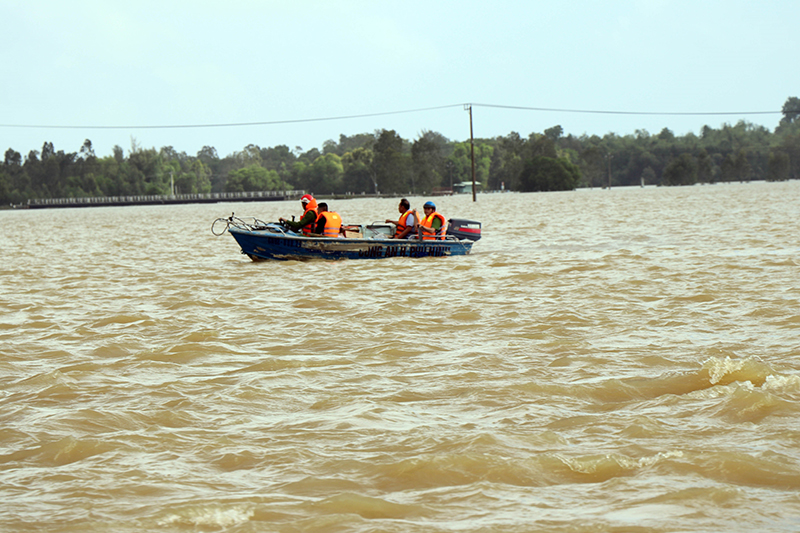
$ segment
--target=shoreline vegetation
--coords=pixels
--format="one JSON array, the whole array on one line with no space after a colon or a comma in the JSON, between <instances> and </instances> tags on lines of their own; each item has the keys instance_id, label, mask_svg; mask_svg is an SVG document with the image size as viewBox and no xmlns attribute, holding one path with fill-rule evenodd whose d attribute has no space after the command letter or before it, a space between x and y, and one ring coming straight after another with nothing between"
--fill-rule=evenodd
<instances>
[{"instance_id":1,"label":"shoreline vegetation","mask_svg":"<svg viewBox=\"0 0 800 533\"><path fill-rule=\"evenodd\" d=\"M88 138L77 152L57 151L51 142L44 142L41 150L32 150L25 156L8 147L0 171L0 206L47 204L44 199L202 196L273 191L276 199L280 192L306 191L321 196L374 196L447 194L472 181L471 141L453 141L434 131L423 131L415 141L401 138L395 131L384 129L325 141L321 151L316 148L307 151L282 145L266 148L251 144L222 158L213 147L205 146L194 156L167 147L145 149L132 139L128 152L116 145L111 155L97 156ZM524 137L514 131L505 136L473 139L476 187L479 192L504 191L526 192L568 190L585 187L606 187L652 185L669 186L756 180L781 181L800 178L800 98L789 97L783 107L781 120L773 131L741 120L734 125L724 124L718 129L704 126L699 135L692 133L677 137L667 127L655 135L641 129L623 137L613 133L578 137L568 134L558 125Z\"/></svg>"}]
</instances>

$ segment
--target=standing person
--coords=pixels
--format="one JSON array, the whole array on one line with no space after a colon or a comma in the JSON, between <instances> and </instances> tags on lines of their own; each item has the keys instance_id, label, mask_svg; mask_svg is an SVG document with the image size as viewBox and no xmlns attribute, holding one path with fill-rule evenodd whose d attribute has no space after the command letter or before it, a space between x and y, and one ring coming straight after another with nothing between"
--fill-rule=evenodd
<instances>
[{"instance_id":1,"label":"standing person","mask_svg":"<svg viewBox=\"0 0 800 533\"><path fill-rule=\"evenodd\" d=\"M400 200L398 210L401 215L397 221L386 219L384 222L394 224L396 228L395 233L391 238L396 239L403 239L413 232L414 227L417 223L416 211L411 211L409 201L404 198Z\"/></svg>"},{"instance_id":2,"label":"standing person","mask_svg":"<svg viewBox=\"0 0 800 533\"><path fill-rule=\"evenodd\" d=\"M318 214L315 226L314 233L322 235L326 237L334 238L338 238L339 236L342 224L342 220L339 214L332 211L328 211L328 207L326 203L320 203L318 207Z\"/></svg>"},{"instance_id":3,"label":"standing person","mask_svg":"<svg viewBox=\"0 0 800 533\"><path fill-rule=\"evenodd\" d=\"M296 222L280 218L279 221L295 231L302 230L302 233L307 236L314 230L318 214L317 211L317 203L313 196L306 194L301 197L301 202L304 212L300 220Z\"/></svg>"},{"instance_id":4,"label":"standing person","mask_svg":"<svg viewBox=\"0 0 800 533\"><path fill-rule=\"evenodd\" d=\"M419 223L418 227L420 237L424 240L444 239L447 225L446 220L440 213L436 212L436 207L433 202L429 201L424 204L423 208L425 216Z\"/></svg>"}]
</instances>

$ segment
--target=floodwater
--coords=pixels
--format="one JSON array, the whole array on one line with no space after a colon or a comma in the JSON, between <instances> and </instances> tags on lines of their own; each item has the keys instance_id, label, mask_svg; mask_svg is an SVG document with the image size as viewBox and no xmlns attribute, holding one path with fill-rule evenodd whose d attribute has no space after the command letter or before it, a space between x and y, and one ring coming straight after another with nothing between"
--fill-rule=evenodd
<instances>
[{"instance_id":1,"label":"floodwater","mask_svg":"<svg viewBox=\"0 0 800 533\"><path fill-rule=\"evenodd\" d=\"M232 212L268 220L301 212L297 202L0 211L0 529L5 532L273 531L278 532L695 532L800 530L800 181L665 188L634 188L531 194L465 195L435 199L445 216L483 221L483 238L466 257L321 262L250 262L229 235L212 236L211 222ZM348 224L396 217L397 199L330 201Z\"/></svg>"}]
</instances>

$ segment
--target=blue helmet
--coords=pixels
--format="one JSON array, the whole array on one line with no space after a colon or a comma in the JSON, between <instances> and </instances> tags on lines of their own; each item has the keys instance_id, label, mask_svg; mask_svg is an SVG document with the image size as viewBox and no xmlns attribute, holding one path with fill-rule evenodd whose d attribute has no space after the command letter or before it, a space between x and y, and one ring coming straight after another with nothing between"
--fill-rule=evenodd
<instances>
[{"instance_id":1,"label":"blue helmet","mask_svg":"<svg viewBox=\"0 0 800 533\"><path fill-rule=\"evenodd\" d=\"M430 201L427 201L424 205L423 207L428 208L436 209L436 207L434 203Z\"/></svg>"}]
</instances>

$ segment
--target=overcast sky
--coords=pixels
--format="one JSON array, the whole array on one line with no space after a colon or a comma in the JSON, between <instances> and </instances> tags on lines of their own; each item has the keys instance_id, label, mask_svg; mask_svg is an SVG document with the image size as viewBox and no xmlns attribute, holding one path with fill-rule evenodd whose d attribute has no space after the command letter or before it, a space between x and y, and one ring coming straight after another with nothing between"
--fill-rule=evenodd
<instances>
[{"instance_id":1,"label":"overcast sky","mask_svg":"<svg viewBox=\"0 0 800 533\"><path fill-rule=\"evenodd\" d=\"M428 129L459 141L469 138L469 116L462 104L473 103L474 136L495 137L515 131L524 136L561 124L566 134L631 134L640 128L656 134L666 126L678 135L745 120L774 129L786 98L800 95L800 0L604 0L593 1L279 0L242 1L126 0L0 0L0 149L12 148L24 155L48 141L58 150L77 151L88 137L99 156L110 155L115 144L128 152L133 138L143 148L169 146L193 156L205 145L216 147L221 158L248 145L321 148L325 140L390 128L411 141ZM564 110L664 113L655 115L568 112ZM210 124L230 126L179 128L151 128L155 126L193 126ZM670 115L666 113L741 113L732 115ZM547 111L480 105L563 110Z\"/></svg>"}]
</instances>

